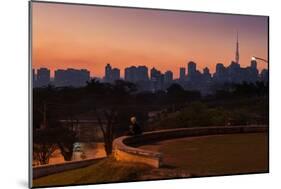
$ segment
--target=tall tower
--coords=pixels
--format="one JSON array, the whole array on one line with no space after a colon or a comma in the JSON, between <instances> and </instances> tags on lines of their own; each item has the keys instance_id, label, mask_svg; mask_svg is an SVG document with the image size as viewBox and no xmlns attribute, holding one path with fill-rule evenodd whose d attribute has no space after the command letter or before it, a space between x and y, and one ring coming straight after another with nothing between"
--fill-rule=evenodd
<instances>
[{"instance_id":1,"label":"tall tower","mask_svg":"<svg viewBox=\"0 0 281 189\"><path fill-rule=\"evenodd\" d=\"M239 42L238 33L237 31L237 35L236 48L235 61L237 64L239 64Z\"/></svg>"},{"instance_id":2,"label":"tall tower","mask_svg":"<svg viewBox=\"0 0 281 189\"><path fill-rule=\"evenodd\" d=\"M186 69L183 67L181 67L180 70L180 74L179 79L183 81L184 80L185 80L186 73Z\"/></svg>"},{"instance_id":3,"label":"tall tower","mask_svg":"<svg viewBox=\"0 0 281 189\"><path fill-rule=\"evenodd\" d=\"M106 82L110 82L111 81L111 77L112 69L111 65L108 63L105 68L105 77L104 77Z\"/></svg>"}]
</instances>

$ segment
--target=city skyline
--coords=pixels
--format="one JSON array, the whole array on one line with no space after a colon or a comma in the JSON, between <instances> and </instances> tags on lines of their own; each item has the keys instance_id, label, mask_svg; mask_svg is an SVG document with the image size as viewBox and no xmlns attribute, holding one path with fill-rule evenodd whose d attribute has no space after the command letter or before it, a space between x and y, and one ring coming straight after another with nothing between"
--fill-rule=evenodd
<instances>
[{"instance_id":1,"label":"city skyline","mask_svg":"<svg viewBox=\"0 0 281 189\"><path fill-rule=\"evenodd\" d=\"M59 69L54 71L54 78L51 79L50 72L48 68L33 69L32 73L33 75L33 87L45 87L48 85L52 85L56 87L64 87L68 86L77 87L82 87L86 85L88 81L94 78L99 80L99 81L113 84L118 80L124 80L136 84L138 91L149 91L153 92L161 90L165 90L173 84L177 83L187 90L199 90L203 95L210 94L216 91L216 88L227 83L237 84L245 82L253 84L260 81L265 83L268 82L268 69L264 69L259 73L257 66L257 61L254 57L247 67L241 67L239 63L239 57L236 61L232 61L230 65L226 67L219 62L216 66L216 73L211 74L208 67L206 67L201 71L197 69L197 64L192 61L188 62L187 67L180 67L180 74L179 78L174 78L174 73L170 70L163 72L154 67L150 69L145 66L134 66L126 67L124 71L126 75L122 78L120 75L120 69L116 67L112 67L110 64L106 64L104 68L104 76L101 78L91 77L90 72L86 69L77 69L69 68L65 70ZM235 54L239 54L238 49Z\"/></svg>"},{"instance_id":2,"label":"city skyline","mask_svg":"<svg viewBox=\"0 0 281 189\"><path fill-rule=\"evenodd\" d=\"M199 70L203 70L207 66L213 74L217 63L222 63L226 66L230 65L231 61L235 60L236 40L236 32L239 31L239 61L242 67L246 67L250 61L252 56L256 56L268 59L268 30L267 26L268 22L267 17L221 14L216 14L189 12L165 11L156 11L148 9L136 9L109 7L105 7L85 6L81 5L77 6L60 4L44 4L35 2L33 5L33 57L32 55L33 68L48 67L52 72L52 78L54 70L59 69L73 68L78 69L86 68L91 72L91 76L102 77L104 73L104 65L109 63L114 67L118 67L121 71L120 75L124 78L124 69L132 65L145 65L150 69L155 66L163 73L169 69L173 72L175 78L179 77L179 68L186 65L187 62L192 61L196 62ZM262 63L258 63L259 72L269 65ZM75 11L75 15L69 13Z\"/></svg>"},{"instance_id":3,"label":"city skyline","mask_svg":"<svg viewBox=\"0 0 281 189\"><path fill-rule=\"evenodd\" d=\"M182 66L178 68L178 73L179 73L176 77L175 74L171 69L165 70L160 70L156 67L154 66L150 68L144 65L131 65L127 67L125 67L123 71L119 67L114 67L112 64L108 63L104 65L103 74L100 76L96 76L90 73L92 72L86 68L78 68L78 69L70 67L62 68L64 69L59 68L55 70L52 70L47 67L45 67L33 68L33 74L37 75L38 71L39 70L43 69L43 70L47 69L50 73L50 79L54 79L56 75L56 72L61 71L75 70L78 71L85 71L89 72L89 77L91 78L95 78L100 79L104 81L108 80L107 75L108 74L106 70L108 66L110 66L112 70L113 70L125 73L124 75L118 74L120 79L125 79L126 81L126 69L134 67L138 68L139 67L146 67L146 68L148 72L154 69L158 70L162 73L160 74L164 74L167 72L171 72L173 75L173 79L175 80L179 79L179 80L189 75L188 70L188 64L192 62L193 63L197 66L198 66L196 62L190 61L186 63L186 67ZM204 75L204 70L205 72L206 68L212 77L216 74L216 70L215 69L213 73L211 73L209 67L204 67L202 70L195 68L194 69ZM250 63L254 60L256 63L258 68L258 62L253 56L252 58L245 67L241 67L242 69L245 68L244 69L250 66ZM232 63L236 63L237 62L233 61L228 65L227 65L220 63L218 63L214 66L218 67L217 66L222 64L223 66L227 67L231 66ZM265 70L269 71L267 67L263 69L258 71L259 75L263 70ZM151 79L151 77L149 73L147 78ZM263 64L268 64L263 61L262 60ZM35 70L37 70L36 74ZM182 71L182 76L181 74Z\"/></svg>"}]
</instances>

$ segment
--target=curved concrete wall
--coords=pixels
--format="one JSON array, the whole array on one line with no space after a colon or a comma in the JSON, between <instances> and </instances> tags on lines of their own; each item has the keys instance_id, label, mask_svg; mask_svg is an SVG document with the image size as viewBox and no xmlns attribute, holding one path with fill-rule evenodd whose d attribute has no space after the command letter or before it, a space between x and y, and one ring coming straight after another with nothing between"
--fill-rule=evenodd
<instances>
[{"instance_id":1,"label":"curved concrete wall","mask_svg":"<svg viewBox=\"0 0 281 189\"><path fill-rule=\"evenodd\" d=\"M124 136L118 138L114 140L113 145L113 154L115 159L119 161L126 161L130 162L141 163L149 165L153 167L160 167L161 160L162 158L162 154L155 152L150 151L132 147L125 145L131 140L135 138L133 137L128 136ZM147 134L145 134L141 136L145 136Z\"/></svg>"},{"instance_id":2,"label":"curved concrete wall","mask_svg":"<svg viewBox=\"0 0 281 189\"><path fill-rule=\"evenodd\" d=\"M126 161L138 163L143 163L153 167L157 168L161 167L163 154L156 152L149 151L137 148L137 146L147 144L158 141L176 138L208 135L223 134L245 133L266 132L268 131L268 126L221 126L217 127L207 127L185 128L171 129L165 130L155 131L143 133L142 135L132 136L126 136L120 137L114 140L113 145L113 149L114 153L113 154L116 160L121 161Z\"/></svg>"}]
</instances>

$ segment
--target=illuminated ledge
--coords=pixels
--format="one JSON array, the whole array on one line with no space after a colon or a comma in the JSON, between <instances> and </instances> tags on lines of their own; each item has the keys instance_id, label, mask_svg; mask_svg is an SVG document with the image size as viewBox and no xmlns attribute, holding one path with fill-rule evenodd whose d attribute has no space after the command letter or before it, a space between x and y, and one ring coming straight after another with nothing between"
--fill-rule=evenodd
<instances>
[{"instance_id":1,"label":"illuminated ledge","mask_svg":"<svg viewBox=\"0 0 281 189\"><path fill-rule=\"evenodd\" d=\"M161 153L145 150L138 148L136 148L125 145L129 142L134 139L134 137L128 136L124 136L118 138L114 140L113 145L113 154L115 159L119 161L126 161L136 163L141 163L149 165L156 168L160 167L160 165L162 161L162 155ZM146 134L142 135L143 136Z\"/></svg>"},{"instance_id":2,"label":"illuminated ledge","mask_svg":"<svg viewBox=\"0 0 281 189\"><path fill-rule=\"evenodd\" d=\"M163 154L138 148L136 147L142 145L160 141L164 140L184 137L201 136L205 135L226 134L245 133L268 132L268 126L262 125L258 126L220 126L204 127L182 128L163 130L158 131L146 132L141 135L133 136L123 136L115 139L113 143L113 154L116 160L137 163L141 163L146 164L155 168L159 168L162 164Z\"/></svg>"}]
</instances>

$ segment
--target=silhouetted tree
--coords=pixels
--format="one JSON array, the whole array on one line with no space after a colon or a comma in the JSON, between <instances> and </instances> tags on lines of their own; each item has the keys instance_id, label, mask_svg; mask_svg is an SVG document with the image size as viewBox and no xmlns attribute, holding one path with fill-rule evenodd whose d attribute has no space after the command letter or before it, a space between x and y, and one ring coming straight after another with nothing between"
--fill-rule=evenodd
<instances>
[{"instance_id":1,"label":"silhouetted tree","mask_svg":"<svg viewBox=\"0 0 281 189\"><path fill-rule=\"evenodd\" d=\"M35 160L38 160L41 165L48 164L50 158L53 153L57 148L56 137L56 132L54 129L46 128L47 129L42 129L34 130L33 133L33 155Z\"/></svg>"},{"instance_id":2,"label":"silhouetted tree","mask_svg":"<svg viewBox=\"0 0 281 189\"><path fill-rule=\"evenodd\" d=\"M185 91L181 85L177 84L173 84L167 88L167 94L171 96L175 96L179 97L180 96L184 96L185 92Z\"/></svg>"},{"instance_id":3,"label":"silhouetted tree","mask_svg":"<svg viewBox=\"0 0 281 189\"><path fill-rule=\"evenodd\" d=\"M95 95L96 100L91 102L92 108L94 111L99 125L103 135L104 142L106 154L109 155L112 153L112 145L115 133L115 129L117 117L120 112L120 108L129 103L131 98L130 94L136 91L136 86L132 83L120 80L116 80L114 84L105 83L101 83L95 80L93 80L87 84L86 89L89 93Z\"/></svg>"},{"instance_id":4,"label":"silhouetted tree","mask_svg":"<svg viewBox=\"0 0 281 189\"><path fill-rule=\"evenodd\" d=\"M72 159L73 151L73 146L77 139L76 137L76 133L68 128L64 127L61 127L57 128L57 134L59 135L56 142L60 150L62 155L63 155L65 161L69 161Z\"/></svg>"},{"instance_id":5,"label":"silhouetted tree","mask_svg":"<svg viewBox=\"0 0 281 189\"><path fill-rule=\"evenodd\" d=\"M258 96L264 96L268 95L269 89L267 84L259 81L255 83L250 83L246 82L240 83L234 84L236 83L229 83L224 85L224 87L216 91L216 96L218 99L221 98L227 98L231 97L231 98L235 97Z\"/></svg>"}]
</instances>

